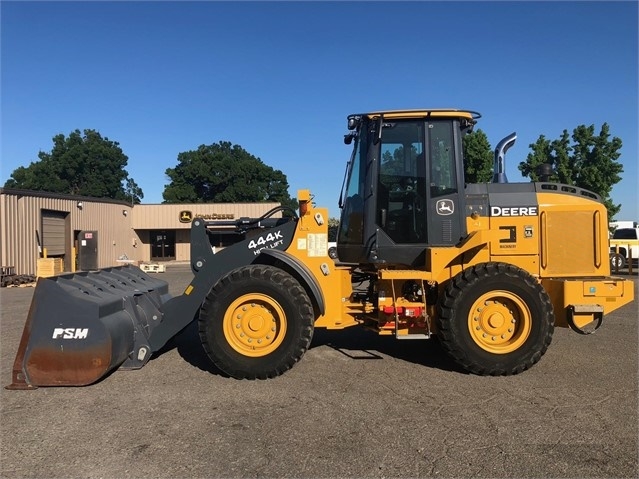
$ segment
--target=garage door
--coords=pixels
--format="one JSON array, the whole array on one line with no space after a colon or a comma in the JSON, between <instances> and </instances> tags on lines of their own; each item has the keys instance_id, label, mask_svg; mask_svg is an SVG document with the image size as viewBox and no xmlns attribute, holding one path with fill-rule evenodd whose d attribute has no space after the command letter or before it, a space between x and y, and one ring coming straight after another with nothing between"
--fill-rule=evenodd
<instances>
[{"instance_id":1,"label":"garage door","mask_svg":"<svg viewBox=\"0 0 639 479\"><path fill-rule=\"evenodd\" d=\"M65 233L66 215L69 213L49 210L42 210L42 224L43 248L46 248L48 256L56 256L65 254L65 250L66 238Z\"/></svg>"}]
</instances>

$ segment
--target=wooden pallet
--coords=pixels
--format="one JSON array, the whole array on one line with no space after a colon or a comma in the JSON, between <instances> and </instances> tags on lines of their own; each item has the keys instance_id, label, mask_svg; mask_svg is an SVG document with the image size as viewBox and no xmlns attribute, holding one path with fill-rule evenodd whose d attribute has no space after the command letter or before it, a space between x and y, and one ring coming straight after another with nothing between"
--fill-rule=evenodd
<instances>
[{"instance_id":1,"label":"wooden pallet","mask_svg":"<svg viewBox=\"0 0 639 479\"><path fill-rule=\"evenodd\" d=\"M166 268L164 264L159 264L155 263L157 264L142 264L139 266L141 270L147 273L162 273L166 271Z\"/></svg>"}]
</instances>

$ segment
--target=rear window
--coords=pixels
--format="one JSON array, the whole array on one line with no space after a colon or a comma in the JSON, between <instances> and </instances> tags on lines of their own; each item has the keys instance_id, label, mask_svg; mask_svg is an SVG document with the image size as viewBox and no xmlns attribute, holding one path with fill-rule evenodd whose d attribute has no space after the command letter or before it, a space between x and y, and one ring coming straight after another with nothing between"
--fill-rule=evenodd
<instances>
[{"instance_id":1,"label":"rear window","mask_svg":"<svg viewBox=\"0 0 639 479\"><path fill-rule=\"evenodd\" d=\"M624 228L620 229L617 229L613 234L613 239L637 239L637 233L635 229L629 228L622 229Z\"/></svg>"}]
</instances>

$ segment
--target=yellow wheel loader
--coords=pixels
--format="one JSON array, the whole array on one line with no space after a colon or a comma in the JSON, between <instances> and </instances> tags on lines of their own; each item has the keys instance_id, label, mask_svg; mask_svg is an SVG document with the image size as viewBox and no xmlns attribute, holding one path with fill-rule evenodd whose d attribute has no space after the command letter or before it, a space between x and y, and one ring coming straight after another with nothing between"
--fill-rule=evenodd
<instances>
[{"instance_id":1,"label":"yellow wheel loader","mask_svg":"<svg viewBox=\"0 0 639 479\"><path fill-rule=\"evenodd\" d=\"M315 207L309 190L298 191L299 210L284 216L280 207L259 218L217 221L194 218L191 230L191 266L194 277L181 296L170 297L166 282L148 276L136 267L124 266L39 279L14 364L12 389L91 384L118 368L138 369L192 321L198 321L201 343L209 358L220 370L234 378L263 379L281 375L302 358L312 339L314 328L340 329L358 325L399 340L437 338L455 361L468 372L483 375L514 375L534 365L549 348L555 326L569 327L584 335L600 328L604 315L634 300L632 281L610 276L607 213L599 195L577 187L544 181L535 183L507 183L504 166L505 154L517 137L513 132L496 146L494 180L485 184L465 184L462 137L471 131L480 115L473 111L428 109L403 111L384 111L348 116L348 132L344 140L353 147L340 200L341 215L336 248L337 260L328 256L328 209ZM209 240L210 233L224 228L242 237L238 243L215 253Z\"/></svg>"}]
</instances>

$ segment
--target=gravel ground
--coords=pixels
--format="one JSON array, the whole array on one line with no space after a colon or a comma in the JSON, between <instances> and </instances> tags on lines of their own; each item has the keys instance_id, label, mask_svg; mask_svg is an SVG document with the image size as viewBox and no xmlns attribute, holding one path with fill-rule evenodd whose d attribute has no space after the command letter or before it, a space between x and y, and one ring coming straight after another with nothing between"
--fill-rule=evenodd
<instances>
[{"instance_id":1,"label":"gravel ground","mask_svg":"<svg viewBox=\"0 0 639 479\"><path fill-rule=\"evenodd\" d=\"M115 372L93 386L0 392L2 433L0 477L167 478L216 477L453 477L494 478L571 477L638 478L638 399L637 394L638 350L637 301L606 317L603 327L594 335L581 336L565 329L556 329L552 344L541 362L525 373L511 377L479 377L465 374L446 358L436 341L396 341L356 328L333 332L317 330L311 347L300 363L281 377L265 381L237 381L214 372L203 352L194 327L188 327L141 370ZM34 288L2 288L1 293L1 378L4 386L11 382L11 370ZM159 276L169 282L173 294L180 294L192 277L187 265L171 265Z\"/></svg>"}]
</instances>

